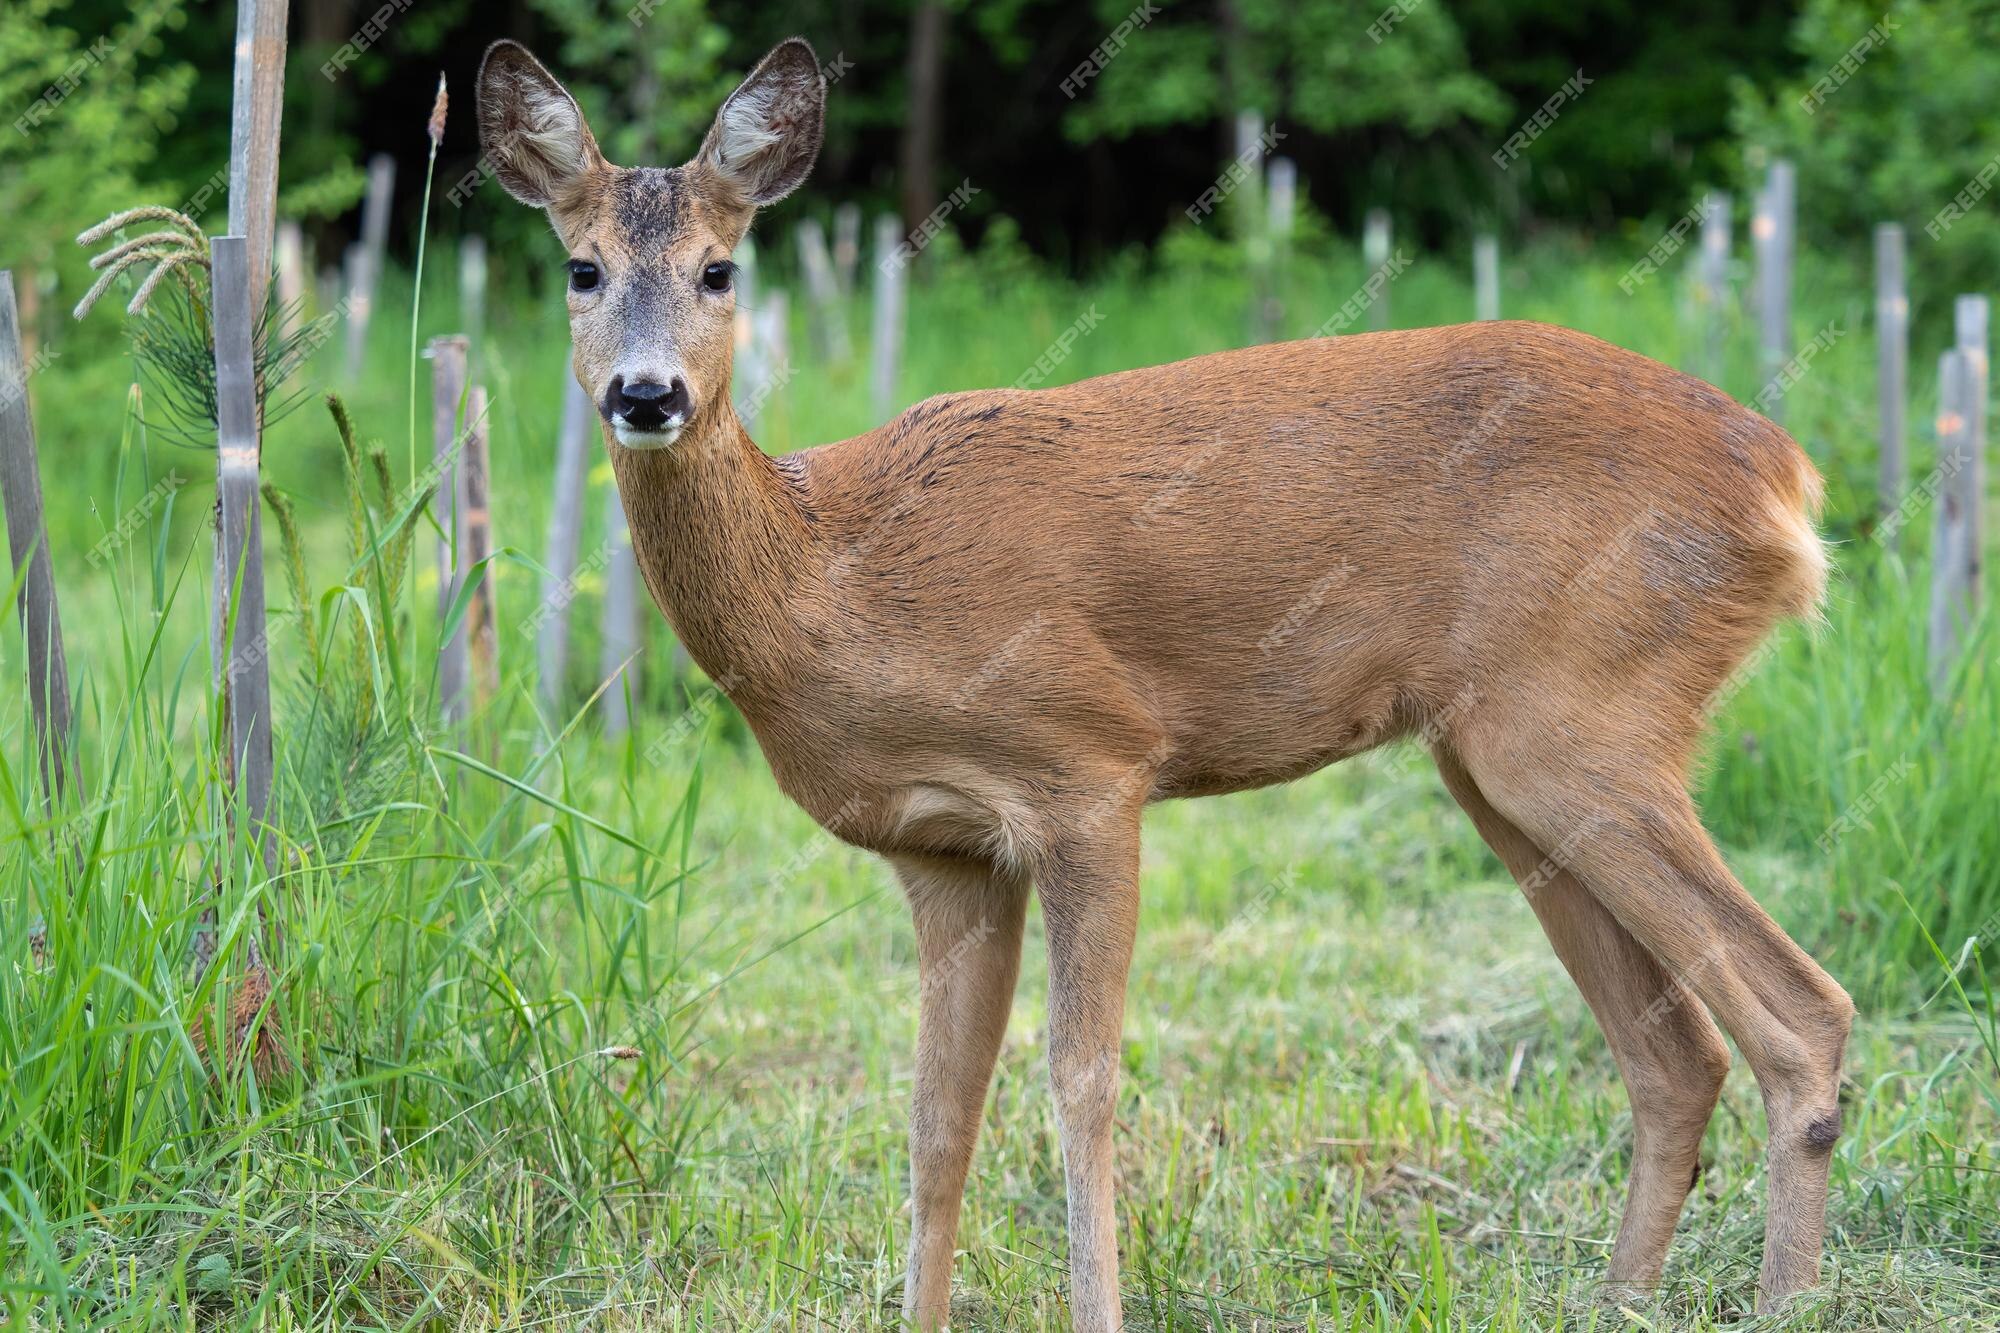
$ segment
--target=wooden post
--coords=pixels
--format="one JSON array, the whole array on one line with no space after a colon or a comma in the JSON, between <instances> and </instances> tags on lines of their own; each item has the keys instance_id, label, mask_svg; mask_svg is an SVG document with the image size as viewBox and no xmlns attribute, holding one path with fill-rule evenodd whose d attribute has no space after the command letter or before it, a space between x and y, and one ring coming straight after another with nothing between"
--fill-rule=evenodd
<instances>
[{"instance_id":1,"label":"wooden post","mask_svg":"<svg viewBox=\"0 0 2000 1333\"><path fill-rule=\"evenodd\" d=\"M1905 237L1900 224L1883 223L1874 232L1876 330L1878 346L1878 413L1879 423L1878 504L1882 513L1889 513L1900 503L1905 477L1905 444L1908 338L1908 302L1905 277Z\"/></svg>"},{"instance_id":2,"label":"wooden post","mask_svg":"<svg viewBox=\"0 0 2000 1333\"><path fill-rule=\"evenodd\" d=\"M1363 257L1371 275L1389 263L1392 247L1392 225L1388 210L1379 207L1369 209L1364 217ZM1371 330L1387 329L1391 323L1389 289L1385 284L1376 300L1369 305L1367 312L1367 327Z\"/></svg>"},{"instance_id":3,"label":"wooden post","mask_svg":"<svg viewBox=\"0 0 2000 1333\"><path fill-rule=\"evenodd\" d=\"M587 452L594 412L568 361L563 366L563 406L556 451L556 466L537 631L538 698L552 715L562 702L567 669L570 608L574 600L588 464Z\"/></svg>"},{"instance_id":4,"label":"wooden post","mask_svg":"<svg viewBox=\"0 0 2000 1333\"><path fill-rule=\"evenodd\" d=\"M1290 242L1294 227L1297 192L1297 170L1295 162L1286 157L1271 157L1266 166L1264 235L1265 263L1261 272L1263 287L1260 296L1257 331L1260 341L1269 341L1282 335L1284 327L1284 308L1283 293L1286 287Z\"/></svg>"},{"instance_id":5,"label":"wooden post","mask_svg":"<svg viewBox=\"0 0 2000 1333\"><path fill-rule=\"evenodd\" d=\"M757 307L763 296L760 280L758 247L747 236L734 252L737 269L735 277L736 299L732 331L734 354L732 385L734 402L739 418L746 429L753 427L756 413L755 387L763 382L766 373L762 346L758 337Z\"/></svg>"},{"instance_id":6,"label":"wooden post","mask_svg":"<svg viewBox=\"0 0 2000 1333\"><path fill-rule=\"evenodd\" d=\"M488 449L487 395L483 386L475 385L468 392L462 468L465 507L464 576L476 579L464 624L469 645L476 706L484 708L498 691L497 634L492 571L481 566L493 553L490 516L490 475Z\"/></svg>"},{"instance_id":7,"label":"wooden post","mask_svg":"<svg viewBox=\"0 0 2000 1333\"><path fill-rule=\"evenodd\" d=\"M637 591L639 578L621 498L615 483L606 490L606 524L609 555L606 567L606 589L601 640L600 677L613 681L605 693L605 735L614 738L623 736L631 725L625 691L637 697L641 683L640 632ZM615 679L622 668L624 680Z\"/></svg>"},{"instance_id":8,"label":"wooden post","mask_svg":"<svg viewBox=\"0 0 2000 1333\"><path fill-rule=\"evenodd\" d=\"M1472 255L1473 259L1475 298L1475 320L1490 321L1500 319L1500 291L1498 238L1489 234L1483 234L1474 238Z\"/></svg>"},{"instance_id":9,"label":"wooden post","mask_svg":"<svg viewBox=\"0 0 2000 1333\"><path fill-rule=\"evenodd\" d=\"M373 305L383 267L391 199L395 176L395 160L387 154L377 154L369 161L368 180L363 208L362 238L357 248L349 251L349 306L346 371L350 381L359 377Z\"/></svg>"},{"instance_id":10,"label":"wooden post","mask_svg":"<svg viewBox=\"0 0 2000 1333\"><path fill-rule=\"evenodd\" d=\"M1986 421L1988 416L1990 375L1988 298L1982 295L1960 295L1954 305L1956 348L1963 362L1966 383L1961 404L1966 421L1963 451L1968 475L1965 485L1967 503L1966 560L1969 595L1975 602L1981 598L1984 531Z\"/></svg>"},{"instance_id":11,"label":"wooden post","mask_svg":"<svg viewBox=\"0 0 2000 1333\"><path fill-rule=\"evenodd\" d=\"M843 303L824 232L817 219L807 218L798 225L797 238L802 272L805 280L816 353L827 364L843 364L851 357L851 351Z\"/></svg>"},{"instance_id":12,"label":"wooden post","mask_svg":"<svg viewBox=\"0 0 2000 1333\"><path fill-rule=\"evenodd\" d=\"M871 331L871 410L873 420L886 422L896 398L903 338L905 265L898 252L902 242L902 232L894 215L886 214L877 217L874 232L875 279Z\"/></svg>"},{"instance_id":13,"label":"wooden post","mask_svg":"<svg viewBox=\"0 0 2000 1333\"><path fill-rule=\"evenodd\" d=\"M26 645L30 693L47 806L52 814L64 791L71 764L69 756L70 702L59 614L45 530L36 449L12 272L0 269L0 473L11 560L7 573L12 578L26 562L27 570L18 599Z\"/></svg>"},{"instance_id":14,"label":"wooden post","mask_svg":"<svg viewBox=\"0 0 2000 1333\"><path fill-rule=\"evenodd\" d=\"M244 237L226 236L211 240L213 328L218 422L218 532L212 651L224 715L229 777L244 804L251 838L263 843L267 858L275 849L261 835L272 779L271 715L261 533L260 456L258 389L253 349L248 242Z\"/></svg>"},{"instance_id":15,"label":"wooden post","mask_svg":"<svg viewBox=\"0 0 2000 1333\"><path fill-rule=\"evenodd\" d=\"M1763 374L1776 375L1792 357L1791 313L1796 205L1796 176L1794 164L1784 158L1772 161L1756 222L1758 240L1760 343ZM1775 421L1782 421L1784 397L1780 395L1772 398L1769 415Z\"/></svg>"},{"instance_id":16,"label":"wooden post","mask_svg":"<svg viewBox=\"0 0 2000 1333\"><path fill-rule=\"evenodd\" d=\"M1710 381L1719 380L1723 372L1728 328L1732 198L1725 192L1712 192L1706 196L1702 212L1700 266L1699 271L1706 333L1704 369Z\"/></svg>"},{"instance_id":17,"label":"wooden post","mask_svg":"<svg viewBox=\"0 0 2000 1333\"><path fill-rule=\"evenodd\" d=\"M1971 545L1974 517L1981 496L1973 489L1977 473L1970 458L1969 369L1963 352L1955 349L1942 353L1939 370L1939 409L1937 423L1940 486L1933 538L1932 588L1929 627L1930 668L1933 686L1942 690L1956 664L1963 630L1975 607L1972 575L1977 552Z\"/></svg>"},{"instance_id":18,"label":"wooden post","mask_svg":"<svg viewBox=\"0 0 2000 1333\"><path fill-rule=\"evenodd\" d=\"M228 232L245 239L249 279L248 296L253 322L263 313L272 266L275 205L287 40L288 0L237 0L228 207Z\"/></svg>"},{"instance_id":19,"label":"wooden post","mask_svg":"<svg viewBox=\"0 0 2000 1333\"><path fill-rule=\"evenodd\" d=\"M843 297L852 298L860 254L860 237L862 214L860 206L852 202L844 202L836 207L834 214L832 257L835 275Z\"/></svg>"},{"instance_id":20,"label":"wooden post","mask_svg":"<svg viewBox=\"0 0 2000 1333\"><path fill-rule=\"evenodd\" d=\"M297 222L288 220L277 225L275 259L281 332L288 335L296 331L303 321L306 264L302 229Z\"/></svg>"},{"instance_id":21,"label":"wooden post","mask_svg":"<svg viewBox=\"0 0 2000 1333\"><path fill-rule=\"evenodd\" d=\"M431 338L427 352L433 362L433 414L434 468L438 479L435 503L443 534L436 546L440 626L456 601L463 576L459 555L466 506L458 459L460 448L457 417L467 378L467 341L462 334ZM454 633L439 646L438 686L441 714L446 722L455 722L463 716L467 660L466 626L462 620Z\"/></svg>"},{"instance_id":22,"label":"wooden post","mask_svg":"<svg viewBox=\"0 0 2000 1333\"><path fill-rule=\"evenodd\" d=\"M459 252L459 278L461 325L471 340L475 358L484 345L484 327L488 271L486 243L481 235L469 234L462 239Z\"/></svg>"}]
</instances>

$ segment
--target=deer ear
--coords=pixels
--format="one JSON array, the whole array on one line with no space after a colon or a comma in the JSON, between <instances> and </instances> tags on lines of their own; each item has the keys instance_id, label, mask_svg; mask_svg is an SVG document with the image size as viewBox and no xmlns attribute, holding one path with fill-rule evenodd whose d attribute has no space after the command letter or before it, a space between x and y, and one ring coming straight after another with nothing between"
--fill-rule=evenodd
<instances>
[{"instance_id":1,"label":"deer ear","mask_svg":"<svg viewBox=\"0 0 2000 1333\"><path fill-rule=\"evenodd\" d=\"M482 152L507 191L524 204L546 208L605 163L578 105L564 87L521 44L501 39L488 48L478 75L478 119Z\"/></svg>"},{"instance_id":2,"label":"deer ear","mask_svg":"<svg viewBox=\"0 0 2000 1333\"><path fill-rule=\"evenodd\" d=\"M803 39L794 37L774 47L722 105L702 145L698 159L734 188L746 203L762 207L791 193L808 175L822 142L826 84L812 47Z\"/></svg>"}]
</instances>

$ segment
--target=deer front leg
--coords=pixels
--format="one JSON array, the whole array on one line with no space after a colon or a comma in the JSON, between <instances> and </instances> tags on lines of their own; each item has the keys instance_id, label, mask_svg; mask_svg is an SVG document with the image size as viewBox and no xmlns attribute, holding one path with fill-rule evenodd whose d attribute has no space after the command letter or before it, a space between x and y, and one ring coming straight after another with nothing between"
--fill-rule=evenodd
<instances>
[{"instance_id":1,"label":"deer front leg","mask_svg":"<svg viewBox=\"0 0 2000 1333\"><path fill-rule=\"evenodd\" d=\"M1018 974L1027 884L979 862L931 857L899 857L893 862L912 907L919 954L920 1005L910 1137L912 1168L912 1239L904 1293L904 1319L924 1331L943 1327L948 1320L955 1241L965 1182Z\"/></svg>"},{"instance_id":2,"label":"deer front leg","mask_svg":"<svg viewBox=\"0 0 2000 1333\"><path fill-rule=\"evenodd\" d=\"M1072 1315L1077 1333L1115 1333L1122 1325L1114 1193L1112 1139L1124 1000L1137 916L1138 818L1133 810L1128 826L1115 837L1098 837L1088 847L1057 851L1054 874L1044 875L1040 884L1049 959L1048 1056L1066 1177Z\"/></svg>"}]
</instances>

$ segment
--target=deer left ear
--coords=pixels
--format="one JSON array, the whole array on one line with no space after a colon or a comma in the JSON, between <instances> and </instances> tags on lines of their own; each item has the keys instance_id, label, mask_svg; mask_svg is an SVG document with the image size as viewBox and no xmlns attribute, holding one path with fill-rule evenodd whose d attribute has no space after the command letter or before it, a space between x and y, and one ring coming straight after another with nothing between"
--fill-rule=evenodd
<instances>
[{"instance_id":1,"label":"deer left ear","mask_svg":"<svg viewBox=\"0 0 2000 1333\"><path fill-rule=\"evenodd\" d=\"M803 39L794 37L773 48L722 105L700 151L699 159L753 207L773 203L791 193L808 175L822 143L826 84L812 47Z\"/></svg>"}]
</instances>

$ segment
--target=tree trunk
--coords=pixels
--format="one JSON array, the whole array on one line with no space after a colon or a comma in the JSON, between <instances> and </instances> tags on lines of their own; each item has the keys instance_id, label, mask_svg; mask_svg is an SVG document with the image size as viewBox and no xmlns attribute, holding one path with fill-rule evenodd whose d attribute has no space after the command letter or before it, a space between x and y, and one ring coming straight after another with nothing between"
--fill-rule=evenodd
<instances>
[{"instance_id":1,"label":"tree trunk","mask_svg":"<svg viewBox=\"0 0 2000 1333\"><path fill-rule=\"evenodd\" d=\"M907 112L900 150L901 215L906 233L914 232L940 202L936 185L937 149L941 137L945 23L945 11L935 0L919 0L911 15Z\"/></svg>"}]
</instances>

